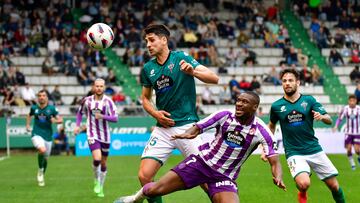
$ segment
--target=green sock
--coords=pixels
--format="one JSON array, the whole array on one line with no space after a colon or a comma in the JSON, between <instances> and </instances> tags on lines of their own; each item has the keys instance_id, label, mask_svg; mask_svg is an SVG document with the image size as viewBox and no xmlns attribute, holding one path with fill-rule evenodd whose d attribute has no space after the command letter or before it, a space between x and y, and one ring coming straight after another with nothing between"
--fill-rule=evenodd
<instances>
[{"instance_id":1,"label":"green sock","mask_svg":"<svg viewBox=\"0 0 360 203\"><path fill-rule=\"evenodd\" d=\"M44 155L43 167L44 165L44 174L47 168L47 157L46 159Z\"/></svg>"},{"instance_id":2,"label":"green sock","mask_svg":"<svg viewBox=\"0 0 360 203\"><path fill-rule=\"evenodd\" d=\"M341 188L340 187L338 191L332 191L332 195L334 200L335 200L336 203L345 203L345 197L343 192Z\"/></svg>"},{"instance_id":3,"label":"green sock","mask_svg":"<svg viewBox=\"0 0 360 203\"><path fill-rule=\"evenodd\" d=\"M161 196L157 196L155 197L154 197L147 199L148 203L162 203L162 197Z\"/></svg>"},{"instance_id":4,"label":"green sock","mask_svg":"<svg viewBox=\"0 0 360 203\"><path fill-rule=\"evenodd\" d=\"M45 156L44 154L38 154L38 165L40 169L43 168L44 168L44 164Z\"/></svg>"}]
</instances>

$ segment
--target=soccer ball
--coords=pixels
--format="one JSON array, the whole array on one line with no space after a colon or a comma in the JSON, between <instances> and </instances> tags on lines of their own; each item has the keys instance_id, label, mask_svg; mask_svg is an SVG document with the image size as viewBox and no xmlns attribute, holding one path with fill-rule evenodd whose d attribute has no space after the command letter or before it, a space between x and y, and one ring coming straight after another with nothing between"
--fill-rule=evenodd
<instances>
[{"instance_id":1,"label":"soccer ball","mask_svg":"<svg viewBox=\"0 0 360 203\"><path fill-rule=\"evenodd\" d=\"M102 50L108 48L112 43L114 39L114 35L112 29L107 25L103 23L97 23L95 24L94 24L88 29L87 34L87 39L89 46L97 50Z\"/></svg>"}]
</instances>

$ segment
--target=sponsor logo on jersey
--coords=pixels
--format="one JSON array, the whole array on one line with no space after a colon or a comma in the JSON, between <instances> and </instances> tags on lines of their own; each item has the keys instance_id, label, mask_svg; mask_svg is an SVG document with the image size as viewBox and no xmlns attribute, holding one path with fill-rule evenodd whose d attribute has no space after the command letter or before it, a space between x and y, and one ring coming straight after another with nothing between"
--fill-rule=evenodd
<instances>
[{"instance_id":1,"label":"sponsor logo on jersey","mask_svg":"<svg viewBox=\"0 0 360 203\"><path fill-rule=\"evenodd\" d=\"M281 112L285 112L286 111L286 107L285 106L281 106L280 111Z\"/></svg>"},{"instance_id":2,"label":"sponsor logo on jersey","mask_svg":"<svg viewBox=\"0 0 360 203\"><path fill-rule=\"evenodd\" d=\"M225 135L225 141L230 147L234 148L238 148L243 146L245 142L245 138L244 137L241 133L241 132L236 130L234 131L227 131L227 133Z\"/></svg>"},{"instance_id":3,"label":"sponsor logo on jersey","mask_svg":"<svg viewBox=\"0 0 360 203\"><path fill-rule=\"evenodd\" d=\"M164 75L161 76L161 77L156 80L155 85L155 91L159 93L162 93L167 91L172 88L172 87L174 84L174 82L172 78L168 76Z\"/></svg>"},{"instance_id":4,"label":"sponsor logo on jersey","mask_svg":"<svg viewBox=\"0 0 360 203\"><path fill-rule=\"evenodd\" d=\"M293 111L289 114L287 116L288 124L289 122L290 126L297 126L302 125L305 119L305 115L300 112L298 112L294 110L295 111Z\"/></svg>"}]
</instances>

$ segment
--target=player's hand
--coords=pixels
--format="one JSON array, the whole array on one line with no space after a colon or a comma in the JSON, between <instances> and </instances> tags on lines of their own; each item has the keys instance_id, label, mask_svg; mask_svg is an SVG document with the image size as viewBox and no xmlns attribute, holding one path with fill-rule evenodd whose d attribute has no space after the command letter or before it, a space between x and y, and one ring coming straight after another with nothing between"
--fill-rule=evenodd
<instances>
[{"instance_id":1,"label":"player's hand","mask_svg":"<svg viewBox=\"0 0 360 203\"><path fill-rule=\"evenodd\" d=\"M103 119L103 115L100 113L95 113L95 118L98 119Z\"/></svg>"},{"instance_id":2,"label":"player's hand","mask_svg":"<svg viewBox=\"0 0 360 203\"><path fill-rule=\"evenodd\" d=\"M171 114L165 111L161 110L159 111L157 111L157 115L156 117L157 121L161 124L160 125L166 128L171 127L175 125L175 121L173 119L169 118Z\"/></svg>"},{"instance_id":3,"label":"player's hand","mask_svg":"<svg viewBox=\"0 0 360 203\"><path fill-rule=\"evenodd\" d=\"M265 153L262 152L260 157L262 161L267 162L268 160L265 154Z\"/></svg>"},{"instance_id":4,"label":"player's hand","mask_svg":"<svg viewBox=\"0 0 360 203\"><path fill-rule=\"evenodd\" d=\"M312 109L313 117L314 119L318 121L322 120L323 117L320 113L313 110Z\"/></svg>"},{"instance_id":5,"label":"player's hand","mask_svg":"<svg viewBox=\"0 0 360 203\"><path fill-rule=\"evenodd\" d=\"M29 132L31 131L31 129L30 125L26 125L26 131Z\"/></svg>"},{"instance_id":6,"label":"player's hand","mask_svg":"<svg viewBox=\"0 0 360 203\"><path fill-rule=\"evenodd\" d=\"M57 119L55 117L51 117L50 119L51 123L57 123Z\"/></svg>"},{"instance_id":7,"label":"player's hand","mask_svg":"<svg viewBox=\"0 0 360 203\"><path fill-rule=\"evenodd\" d=\"M336 126L332 128L333 133L334 132L337 132L337 127Z\"/></svg>"},{"instance_id":8,"label":"player's hand","mask_svg":"<svg viewBox=\"0 0 360 203\"><path fill-rule=\"evenodd\" d=\"M286 187L285 184L284 184L282 179L273 177L273 183L278 187L284 190L285 191L286 191Z\"/></svg>"},{"instance_id":9,"label":"player's hand","mask_svg":"<svg viewBox=\"0 0 360 203\"><path fill-rule=\"evenodd\" d=\"M80 127L76 126L74 129L74 135L76 135L80 133Z\"/></svg>"},{"instance_id":10,"label":"player's hand","mask_svg":"<svg viewBox=\"0 0 360 203\"><path fill-rule=\"evenodd\" d=\"M180 66L181 71L185 72L186 74L193 75L194 70L191 64L187 63L185 60L181 60L179 64Z\"/></svg>"},{"instance_id":11,"label":"player's hand","mask_svg":"<svg viewBox=\"0 0 360 203\"><path fill-rule=\"evenodd\" d=\"M171 136L171 140L180 139L192 139L196 137L198 135L193 134L185 133L183 134L173 135Z\"/></svg>"}]
</instances>

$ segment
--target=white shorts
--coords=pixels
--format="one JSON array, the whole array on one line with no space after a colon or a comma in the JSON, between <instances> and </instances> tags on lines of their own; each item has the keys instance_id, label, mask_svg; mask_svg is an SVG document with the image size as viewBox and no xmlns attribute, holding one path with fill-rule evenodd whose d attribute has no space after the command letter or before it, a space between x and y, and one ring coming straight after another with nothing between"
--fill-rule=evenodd
<instances>
[{"instance_id":1,"label":"white shorts","mask_svg":"<svg viewBox=\"0 0 360 203\"><path fill-rule=\"evenodd\" d=\"M144 150L141 159L147 158L154 159L158 161L162 164L164 164L174 149L178 149L185 158L192 154L198 154L199 152L198 148L202 143L200 135L193 139L182 139L170 140L172 135L181 134L186 130L193 126L193 124L188 124L186 125L177 127L165 128L159 127L155 127L151 134L151 136Z\"/></svg>"},{"instance_id":2,"label":"white shorts","mask_svg":"<svg viewBox=\"0 0 360 203\"><path fill-rule=\"evenodd\" d=\"M34 146L34 147L38 149L42 147L45 147L46 149L45 155L48 156L50 155L52 146L52 141L48 141L44 140L41 136L35 135L31 138L31 139Z\"/></svg>"},{"instance_id":3,"label":"white shorts","mask_svg":"<svg viewBox=\"0 0 360 203\"><path fill-rule=\"evenodd\" d=\"M287 159L288 166L290 170L292 177L295 179L296 176L303 172L305 172L309 174L311 173L310 169L311 169L316 173L319 178L319 179L324 180L333 176L337 176L338 175L338 171L337 170L325 153L325 152L321 151L321 152L315 154L309 155L296 155L292 156Z\"/></svg>"}]
</instances>

